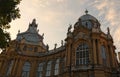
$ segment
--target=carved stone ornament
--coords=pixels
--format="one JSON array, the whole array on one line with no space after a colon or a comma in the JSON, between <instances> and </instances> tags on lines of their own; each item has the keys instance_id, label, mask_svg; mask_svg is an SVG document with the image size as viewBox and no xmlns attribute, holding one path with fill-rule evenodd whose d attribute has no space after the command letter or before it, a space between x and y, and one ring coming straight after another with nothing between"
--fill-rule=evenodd
<instances>
[{"instance_id":1,"label":"carved stone ornament","mask_svg":"<svg viewBox=\"0 0 120 77\"><path fill-rule=\"evenodd\" d=\"M75 37L74 39L79 39L80 38L85 39L89 38L89 36L82 32L79 32Z\"/></svg>"}]
</instances>

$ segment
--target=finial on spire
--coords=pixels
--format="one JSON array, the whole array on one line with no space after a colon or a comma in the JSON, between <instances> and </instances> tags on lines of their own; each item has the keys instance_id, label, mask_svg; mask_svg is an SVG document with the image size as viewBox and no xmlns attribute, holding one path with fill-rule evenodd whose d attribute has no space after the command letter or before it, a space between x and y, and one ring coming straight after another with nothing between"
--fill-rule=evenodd
<instances>
[{"instance_id":1,"label":"finial on spire","mask_svg":"<svg viewBox=\"0 0 120 77\"><path fill-rule=\"evenodd\" d=\"M86 9L85 13L88 14L88 10Z\"/></svg>"},{"instance_id":2,"label":"finial on spire","mask_svg":"<svg viewBox=\"0 0 120 77\"><path fill-rule=\"evenodd\" d=\"M20 32L20 30L18 30L18 35Z\"/></svg>"}]
</instances>

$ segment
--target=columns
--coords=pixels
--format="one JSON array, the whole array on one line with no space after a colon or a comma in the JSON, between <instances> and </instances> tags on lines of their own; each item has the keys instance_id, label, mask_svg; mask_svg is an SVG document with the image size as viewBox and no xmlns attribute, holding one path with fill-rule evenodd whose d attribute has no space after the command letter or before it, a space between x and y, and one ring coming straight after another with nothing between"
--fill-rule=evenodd
<instances>
[{"instance_id":1,"label":"columns","mask_svg":"<svg viewBox=\"0 0 120 77\"><path fill-rule=\"evenodd\" d=\"M101 46L99 38L97 44L98 42L98 48L97 53L98 51L97 55L98 53L98 64L102 65L100 64L102 64L101 51Z\"/></svg>"},{"instance_id":2,"label":"columns","mask_svg":"<svg viewBox=\"0 0 120 77\"><path fill-rule=\"evenodd\" d=\"M6 76L8 67L8 61L6 60L4 60L3 67L2 65L1 72L2 76Z\"/></svg>"},{"instance_id":3,"label":"columns","mask_svg":"<svg viewBox=\"0 0 120 77\"><path fill-rule=\"evenodd\" d=\"M18 64L16 68L16 75L14 76L19 77L20 77L22 73L23 66L24 60L18 60Z\"/></svg>"},{"instance_id":4,"label":"columns","mask_svg":"<svg viewBox=\"0 0 120 77\"><path fill-rule=\"evenodd\" d=\"M0 73L0 77L2 75L3 76L4 69L3 71L4 68L3 68L5 65L5 60L2 60L1 62Z\"/></svg>"},{"instance_id":5,"label":"columns","mask_svg":"<svg viewBox=\"0 0 120 77\"><path fill-rule=\"evenodd\" d=\"M115 62L114 60L115 56L114 58L113 46L110 46L110 51L112 63L112 67L115 67Z\"/></svg>"},{"instance_id":6,"label":"columns","mask_svg":"<svg viewBox=\"0 0 120 77\"><path fill-rule=\"evenodd\" d=\"M93 49L92 53L93 51L92 56L93 58L92 61L93 59L92 63L97 64L97 60L96 49L96 42L94 38L92 42L93 44Z\"/></svg>"},{"instance_id":7,"label":"columns","mask_svg":"<svg viewBox=\"0 0 120 77\"><path fill-rule=\"evenodd\" d=\"M31 61L32 63L31 64L30 73L30 77L36 77L37 71L38 66L37 65L36 61Z\"/></svg>"},{"instance_id":8,"label":"columns","mask_svg":"<svg viewBox=\"0 0 120 77\"><path fill-rule=\"evenodd\" d=\"M107 57L107 65L108 67L112 66L111 63L111 59L110 50L108 45L106 45L106 49L107 55L106 53Z\"/></svg>"},{"instance_id":9,"label":"columns","mask_svg":"<svg viewBox=\"0 0 120 77\"><path fill-rule=\"evenodd\" d=\"M11 74L13 76L17 75L16 74L17 70L16 70L18 66L17 67L18 63L18 59L14 59L14 62Z\"/></svg>"}]
</instances>

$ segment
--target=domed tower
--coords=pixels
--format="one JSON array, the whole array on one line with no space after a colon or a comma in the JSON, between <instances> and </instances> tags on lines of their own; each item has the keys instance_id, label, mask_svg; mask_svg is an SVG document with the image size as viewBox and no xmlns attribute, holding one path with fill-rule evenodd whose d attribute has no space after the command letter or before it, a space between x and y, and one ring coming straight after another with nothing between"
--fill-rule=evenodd
<instances>
[{"instance_id":1,"label":"domed tower","mask_svg":"<svg viewBox=\"0 0 120 77\"><path fill-rule=\"evenodd\" d=\"M100 28L100 24L97 19L93 16L89 14L88 13L87 9L85 12L85 15L81 16L76 23L75 22L74 28L77 29L80 27L83 27L88 29L94 32L97 32L95 31L100 32L101 31Z\"/></svg>"},{"instance_id":2,"label":"domed tower","mask_svg":"<svg viewBox=\"0 0 120 77\"><path fill-rule=\"evenodd\" d=\"M117 71L118 64L115 51L115 47L113 43L113 40L111 36L109 28L106 30L108 30L107 34L103 32L102 31L100 28L100 24L97 19L93 16L87 13L89 12L86 9L85 14L86 15L81 16L75 24L74 26L74 30L72 31L71 32L72 24L68 29L67 38L65 39L66 43L66 62L67 60L66 65L67 69L71 69L71 73L75 73L70 76L74 77L77 76L75 75L82 77L110 77L110 76L113 72Z\"/></svg>"}]
</instances>

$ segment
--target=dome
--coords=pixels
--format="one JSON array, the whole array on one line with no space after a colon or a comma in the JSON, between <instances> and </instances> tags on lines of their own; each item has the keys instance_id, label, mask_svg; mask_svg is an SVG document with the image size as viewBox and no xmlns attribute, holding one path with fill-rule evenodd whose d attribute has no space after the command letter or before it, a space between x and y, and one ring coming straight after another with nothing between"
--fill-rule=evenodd
<instances>
[{"instance_id":1,"label":"dome","mask_svg":"<svg viewBox=\"0 0 120 77\"><path fill-rule=\"evenodd\" d=\"M89 14L88 14L81 16L79 19L79 20L84 21L91 20L96 22L97 20L95 17Z\"/></svg>"},{"instance_id":2,"label":"dome","mask_svg":"<svg viewBox=\"0 0 120 77\"><path fill-rule=\"evenodd\" d=\"M86 14L80 17L76 23L75 23L74 27L77 28L81 26L83 26L89 29L92 29L94 27L99 27L100 25L97 19L93 16L89 14L88 13L87 9L85 12Z\"/></svg>"},{"instance_id":3,"label":"dome","mask_svg":"<svg viewBox=\"0 0 120 77\"><path fill-rule=\"evenodd\" d=\"M88 21L89 20L94 21L98 21L95 17L89 14L88 13L87 9L85 12L86 14L80 17L79 20L84 21Z\"/></svg>"}]
</instances>

